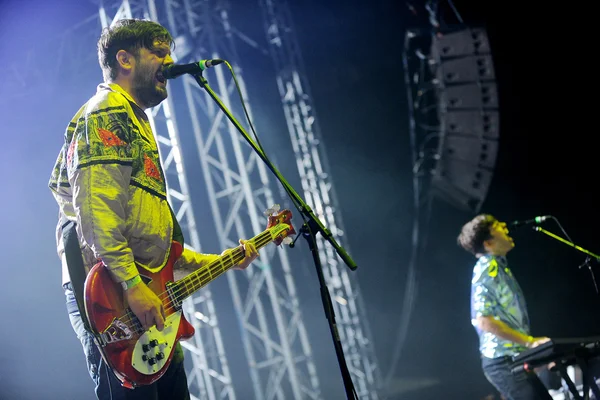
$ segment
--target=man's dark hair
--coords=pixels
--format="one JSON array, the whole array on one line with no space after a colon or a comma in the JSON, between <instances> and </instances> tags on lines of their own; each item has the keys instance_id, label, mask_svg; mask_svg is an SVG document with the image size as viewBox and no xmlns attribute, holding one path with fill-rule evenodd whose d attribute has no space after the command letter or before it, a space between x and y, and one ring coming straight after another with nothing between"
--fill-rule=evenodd
<instances>
[{"instance_id":1,"label":"man's dark hair","mask_svg":"<svg viewBox=\"0 0 600 400\"><path fill-rule=\"evenodd\" d=\"M479 214L463 226L457 240L458 244L466 250L476 256L480 255L485 253L484 242L492 237L490 231L490 229L497 219L491 215L487 214Z\"/></svg>"},{"instance_id":2,"label":"man's dark hair","mask_svg":"<svg viewBox=\"0 0 600 400\"><path fill-rule=\"evenodd\" d=\"M102 33L97 45L98 53L98 58L103 74L104 80L107 82L114 80L117 76L118 72L116 55L121 49L131 53L137 57L141 48L153 49L153 45L156 40L166 43L173 47L174 41L168 30L161 25L153 21L141 19L123 19L116 22L113 26L105 28Z\"/></svg>"}]
</instances>

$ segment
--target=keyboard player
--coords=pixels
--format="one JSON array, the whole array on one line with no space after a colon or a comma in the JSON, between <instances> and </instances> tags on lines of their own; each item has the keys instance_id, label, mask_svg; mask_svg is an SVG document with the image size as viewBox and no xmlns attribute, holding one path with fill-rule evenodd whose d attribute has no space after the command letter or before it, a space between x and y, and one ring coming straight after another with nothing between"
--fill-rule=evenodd
<instances>
[{"instance_id":1,"label":"keyboard player","mask_svg":"<svg viewBox=\"0 0 600 400\"><path fill-rule=\"evenodd\" d=\"M484 375L491 384L508 400L528 400L539 399L537 389L525 374L513 374L511 370L512 357L529 348L533 348L550 339L543 336L535 337L531 335L528 314L524 295L517 281L509 268L506 255L515 246L505 223L488 214L480 214L463 226L457 240L459 245L478 259L473 270L471 286L471 321L479 337L479 347Z\"/></svg>"}]
</instances>

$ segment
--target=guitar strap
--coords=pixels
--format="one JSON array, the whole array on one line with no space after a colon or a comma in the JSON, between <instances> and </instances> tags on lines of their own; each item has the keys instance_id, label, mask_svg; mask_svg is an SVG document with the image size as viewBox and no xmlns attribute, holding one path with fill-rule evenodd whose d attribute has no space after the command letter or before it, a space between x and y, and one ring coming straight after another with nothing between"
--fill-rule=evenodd
<instances>
[{"instance_id":1,"label":"guitar strap","mask_svg":"<svg viewBox=\"0 0 600 400\"><path fill-rule=\"evenodd\" d=\"M72 221L67 221L62 224L63 241L65 256L73 289L80 314L82 320L85 328L88 332L92 333L85 309L85 304L83 300L83 292L86 275L84 263L76 230L76 223ZM63 221L66 220L63 216Z\"/></svg>"}]
</instances>

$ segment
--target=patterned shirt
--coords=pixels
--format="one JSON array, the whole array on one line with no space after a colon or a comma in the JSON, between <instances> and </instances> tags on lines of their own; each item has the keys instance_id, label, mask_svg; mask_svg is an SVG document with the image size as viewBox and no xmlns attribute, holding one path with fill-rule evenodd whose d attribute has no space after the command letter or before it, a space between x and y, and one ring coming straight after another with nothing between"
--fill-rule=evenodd
<instances>
[{"instance_id":1,"label":"patterned shirt","mask_svg":"<svg viewBox=\"0 0 600 400\"><path fill-rule=\"evenodd\" d=\"M159 151L147 115L118 84L99 84L96 94L80 108L67 127L64 137L64 143L56 162L49 182L49 186L59 206L59 220L56 231L57 249L63 265L63 284L69 281L62 240L61 218L77 221L77 231L84 261L87 269L100 261L108 268L117 282L124 281L138 275L136 265L155 273L164 266L168 258L172 241L179 239L179 227L167 200L167 187L159 156ZM201 254L185 249L177 266L192 270L213 260L219 256Z\"/></svg>"},{"instance_id":2,"label":"patterned shirt","mask_svg":"<svg viewBox=\"0 0 600 400\"><path fill-rule=\"evenodd\" d=\"M530 335L529 319L524 296L518 283L509 268L505 257L485 255L480 257L474 268L471 286L471 319L479 337L479 350L482 355L489 358L495 358L505 356L513 356L525 350L524 346L498 337L492 333L483 331L477 328L476 318L482 316L490 316L505 323L512 328L526 335Z\"/></svg>"}]
</instances>

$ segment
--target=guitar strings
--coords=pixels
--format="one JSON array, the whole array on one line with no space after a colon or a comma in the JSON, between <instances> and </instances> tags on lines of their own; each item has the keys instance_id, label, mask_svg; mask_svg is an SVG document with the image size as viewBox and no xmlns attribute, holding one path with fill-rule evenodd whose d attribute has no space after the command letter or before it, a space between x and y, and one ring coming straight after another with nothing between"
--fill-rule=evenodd
<instances>
[{"instance_id":1,"label":"guitar strings","mask_svg":"<svg viewBox=\"0 0 600 400\"><path fill-rule=\"evenodd\" d=\"M182 282L186 279L193 282L197 280L201 284L197 288L192 284L192 292L200 288L213 279L209 279L203 284L204 278L210 278L216 273L216 278L228 269L238 264L246 256L242 249L238 248L233 250L230 254L226 254L233 261L232 265L226 267L222 267L222 260L226 257L223 256L207 265L207 266L192 273L176 283L177 287L173 291L173 299L179 301L182 294L183 299L188 296L187 282ZM140 321L128 306L125 314L118 318L119 320L137 333L144 332ZM168 290L157 295L163 305L165 312L165 317L178 311L172 303ZM270 229L250 240L256 243L257 250L271 241ZM221 267L219 271L212 271L217 265ZM172 308L172 312L168 311Z\"/></svg>"},{"instance_id":2,"label":"guitar strings","mask_svg":"<svg viewBox=\"0 0 600 400\"><path fill-rule=\"evenodd\" d=\"M218 276L229 268L240 262L245 256L243 249L237 248L225 255L232 259L233 264L222 268L222 260L226 257L223 256L201 269L187 276L176 283L177 287L173 292L173 296L175 300L180 300L179 296L184 292L182 297L187 297L188 290L187 285L183 286L181 285L184 280L193 281L199 281L202 285L197 288L192 285L192 291L195 291L204 285L203 281L208 275L209 279L213 274ZM271 236L269 230L258 235L250 241L254 242L258 249L262 248L271 241ZM165 291L158 295L158 297L164 296L169 297L169 292ZM217 271L213 271L218 265L219 267Z\"/></svg>"},{"instance_id":3,"label":"guitar strings","mask_svg":"<svg viewBox=\"0 0 600 400\"><path fill-rule=\"evenodd\" d=\"M134 329L136 333L145 332L141 326L141 323L137 317L128 306L125 314L118 318L122 322L129 327ZM166 291L156 296L160 299L165 311L165 317L177 312L177 308L173 305L168 293L168 291ZM199 280L201 283L204 278L209 277L214 274L209 271L219 264L215 261L204 268L198 271ZM174 300L178 300L183 291L187 292L187 288L184 286L179 286L173 292ZM232 257L233 263L230 267L234 266L244 258L244 256L240 254ZM226 271L224 269L219 272L217 276Z\"/></svg>"}]
</instances>

